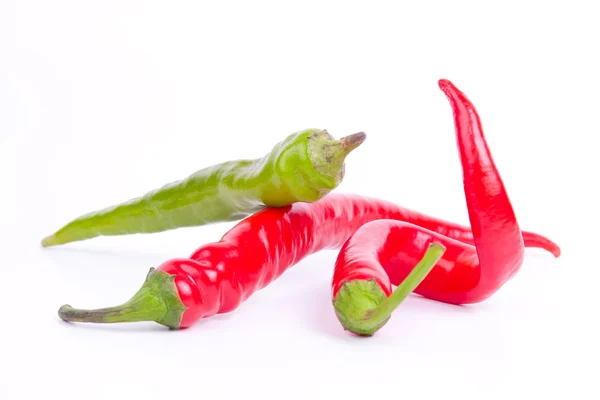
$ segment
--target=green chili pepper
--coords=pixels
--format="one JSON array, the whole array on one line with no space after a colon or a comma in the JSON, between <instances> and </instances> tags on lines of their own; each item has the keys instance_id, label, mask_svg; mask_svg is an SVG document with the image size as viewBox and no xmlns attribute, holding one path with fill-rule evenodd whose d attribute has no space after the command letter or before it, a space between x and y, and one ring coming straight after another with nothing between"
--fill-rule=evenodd
<instances>
[{"instance_id":1,"label":"green chili pepper","mask_svg":"<svg viewBox=\"0 0 600 400\"><path fill-rule=\"evenodd\" d=\"M171 183L129 201L80 216L41 241L43 247L53 246L95 237L159 232L173 229L241 219L266 207L279 207L298 202L313 202L319 200L339 185L344 177L346 156L366 139L366 135L361 132L336 140L325 130L309 129L292 134L274 146L270 152L261 159L229 161L202 169L182 180Z\"/></svg>"}]
</instances>

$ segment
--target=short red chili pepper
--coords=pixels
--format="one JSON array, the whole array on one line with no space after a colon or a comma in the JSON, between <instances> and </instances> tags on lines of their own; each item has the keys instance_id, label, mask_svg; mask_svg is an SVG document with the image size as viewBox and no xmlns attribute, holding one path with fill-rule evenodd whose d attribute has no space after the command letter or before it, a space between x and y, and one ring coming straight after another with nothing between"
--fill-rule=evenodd
<instances>
[{"instance_id":1,"label":"short red chili pepper","mask_svg":"<svg viewBox=\"0 0 600 400\"><path fill-rule=\"evenodd\" d=\"M385 220L374 221L361 226L343 246L336 262L332 285L333 302L336 314L346 330L362 335L372 335L386 323L393 309L412 291L425 297L447 303L460 304L480 302L490 297L515 275L523 263L525 242L502 180L492 159L476 109L466 96L447 80L439 80L439 86L448 98L453 112L457 141L463 172L464 189L475 246L452 239L441 232L399 221ZM425 253L425 262L412 272L414 266ZM393 283L402 293L397 295L390 290ZM557 257L561 253L556 246L552 251ZM439 244L437 249L431 249L432 243Z\"/></svg>"},{"instance_id":2,"label":"short red chili pepper","mask_svg":"<svg viewBox=\"0 0 600 400\"><path fill-rule=\"evenodd\" d=\"M331 193L315 203L296 203L286 207L265 209L241 221L223 236L219 242L206 244L197 249L189 258L180 258L168 260L156 269L151 269L141 289L125 304L115 307L93 310L79 310L66 305L60 308L58 316L67 321L106 323L144 321L154 321L174 329L189 327L201 318L232 311L256 291L261 289L277 278L287 269L309 255L325 248L337 249L363 224L378 219L396 219L427 227L442 234L467 242L472 241L472 235L468 228L424 215L386 201L360 196ZM530 233L529 237L533 247L541 247L556 254L560 251L557 246L546 238Z\"/></svg>"}]
</instances>

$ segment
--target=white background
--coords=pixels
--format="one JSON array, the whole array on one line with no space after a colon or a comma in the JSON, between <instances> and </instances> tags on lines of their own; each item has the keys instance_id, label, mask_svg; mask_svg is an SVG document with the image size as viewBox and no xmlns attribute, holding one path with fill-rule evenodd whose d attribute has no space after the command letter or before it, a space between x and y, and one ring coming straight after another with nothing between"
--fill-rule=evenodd
<instances>
[{"instance_id":1,"label":"white background","mask_svg":"<svg viewBox=\"0 0 600 400\"><path fill-rule=\"evenodd\" d=\"M518 395L539 398L551 394L580 399L597 399L598 345L598 212L598 148L600 97L598 46L600 28L591 2L380 2L214 2L102 1L0 1L0 255L1 288L0 399L112 399L197 398L399 398L490 399ZM154 235L95 239L46 250L39 246L40 239L77 215L134 197L201 168L231 159L260 157L287 134L309 127L327 128L336 138L364 129L369 139L348 158L346 178L338 190L384 198L446 219L468 223L450 108L436 80L450 78L474 103L480 112L487 138L523 228L541 233L561 244L564 256L556 260L544 251L529 250L521 272L488 302L467 307L453 307L411 296L375 337L361 340L344 332L335 318L328 295L335 250L308 257L232 313L202 321L188 330L174 332L152 323L96 326L61 322L55 311L65 302L77 307L102 307L126 301L140 285L148 269L172 257L187 256L199 245L218 240L234 223L172 231Z\"/></svg>"}]
</instances>

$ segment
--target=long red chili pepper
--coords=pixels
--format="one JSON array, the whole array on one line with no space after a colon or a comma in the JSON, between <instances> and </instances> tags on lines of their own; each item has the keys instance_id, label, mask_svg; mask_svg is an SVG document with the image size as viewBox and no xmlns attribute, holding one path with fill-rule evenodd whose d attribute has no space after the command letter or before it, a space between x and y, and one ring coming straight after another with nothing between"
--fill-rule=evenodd
<instances>
[{"instance_id":1,"label":"long red chili pepper","mask_svg":"<svg viewBox=\"0 0 600 400\"><path fill-rule=\"evenodd\" d=\"M453 111L457 141L463 172L464 189L474 240L474 246L465 241L457 241L438 231L400 221L381 220L368 223L359 228L343 246L336 262L332 285L333 301L337 316L346 330L362 335L371 335L386 323L393 309L412 291L428 298L452 304L476 303L487 299L506 283L521 267L524 257L524 240L511 204L486 142L479 117L473 104L449 80L440 80L439 85L448 98ZM398 294L391 292L391 284L398 285ZM557 257L561 254L557 247L552 251ZM422 258L419 268L412 268Z\"/></svg>"},{"instance_id":2,"label":"long red chili pepper","mask_svg":"<svg viewBox=\"0 0 600 400\"><path fill-rule=\"evenodd\" d=\"M325 248L338 249L362 225L370 221L384 218L408 221L468 243L473 238L468 228L424 215L386 201L355 195L345 195L333 193L314 203L296 203L290 206L265 209L241 221L222 237L219 242L206 244L197 249L189 258L180 258L168 260L156 269L151 269L141 289L127 302L120 306L95 310L79 310L66 305L60 308L58 316L67 321L106 323L144 321L154 321L172 328L184 328L190 326L200 319L234 310L247 298L277 278L287 269L309 255ZM558 247L549 240L531 233L532 247L542 247L555 254L559 253Z\"/></svg>"}]
</instances>

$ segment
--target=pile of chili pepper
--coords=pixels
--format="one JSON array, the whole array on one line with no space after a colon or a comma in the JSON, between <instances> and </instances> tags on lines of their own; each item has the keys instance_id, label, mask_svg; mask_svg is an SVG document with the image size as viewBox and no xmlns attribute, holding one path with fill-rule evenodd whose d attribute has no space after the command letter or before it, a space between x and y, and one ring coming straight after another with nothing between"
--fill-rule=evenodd
<instances>
[{"instance_id":1,"label":"pile of chili pepper","mask_svg":"<svg viewBox=\"0 0 600 400\"><path fill-rule=\"evenodd\" d=\"M244 218L216 242L202 245L188 257L170 259L149 271L140 289L126 302L119 306L89 310L76 309L66 304L59 309L59 317L66 321L105 323L154 321L172 329L188 328L200 319L235 310L255 292L264 288L305 257L324 249L340 249L334 268L332 283L333 310L344 329L358 335L370 336L386 324L395 308L411 293L446 303L460 304L481 302L490 297L515 275L523 263L525 247L543 248L559 258L561 249L547 237L531 232L521 231L509 199L486 142L479 116L470 100L448 80L440 80L439 85L449 101L453 112L457 144L463 172L463 184L471 228L410 210L388 201L359 195L331 193L343 180L346 156L366 139L363 132L336 141L324 130L305 130L289 136L262 159L234 161L203 169L184 180L170 184L136 199L76 219L43 241L44 246L57 245L98 236L153 232Z\"/></svg>"}]
</instances>

